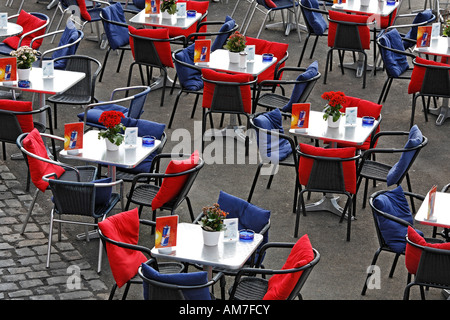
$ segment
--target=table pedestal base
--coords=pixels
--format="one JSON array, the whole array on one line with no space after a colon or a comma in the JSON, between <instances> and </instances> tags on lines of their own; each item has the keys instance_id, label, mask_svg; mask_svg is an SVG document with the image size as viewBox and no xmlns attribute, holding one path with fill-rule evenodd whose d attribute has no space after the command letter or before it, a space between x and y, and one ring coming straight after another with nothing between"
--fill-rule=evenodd
<instances>
[{"instance_id":1,"label":"table pedestal base","mask_svg":"<svg viewBox=\"0 0 450 320\"><path fill-rule=\"evenodd\" d=\"M430 114L437 115L436 124L437 125L439 126L443 124L445 121L450 115L450 108L448 104L449 100L450 99L444 99L444 102L442 106L438 108L430 108L429 111Z\"/></svg>"},{"instance_id":2,"label":"table pedestal base","mask_svg":"<svg viewBox=\"0 0 450 320\"><path fill-rule=\"evenodd\" d=\"M335 196L332 194L325 194L323 198L318 201L314 203L305 205L305 208L307 212L311 212L324 211L330 212L340 217L341 217L343 212L343 208L338 204L339 197ZM346 220L348 218L348 214L346 212L345 216ZM352 221L356 219L352 215Z\"/></svg>"},{"instance_id":3,"label":"table pedestal base","mask_svg":"<svg viewBox=\"0 0 450 320\"><path fill-rule=\"evenodd\" d=\"M228 137L233 138L241 142L245 143L246 137L246 133L245 128L244 126L230 125L223 129L210 129L206 131L204 136L207 137ZM250 140L249 143L251 143Z\"/></svg>"}]
</instances>

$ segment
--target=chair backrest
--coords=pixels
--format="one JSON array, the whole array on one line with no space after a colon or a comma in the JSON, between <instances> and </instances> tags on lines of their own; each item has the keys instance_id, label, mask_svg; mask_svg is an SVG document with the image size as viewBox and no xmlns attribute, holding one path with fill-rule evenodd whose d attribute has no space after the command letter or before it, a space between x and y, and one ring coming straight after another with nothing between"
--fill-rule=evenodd
<instances>
[{"instance_id":1,"label":"chair backrest","mask_svg":"<svg viewBox=\"0 0 450 320\"><path fill-rule=\"evenodd\" d=\"M135 63L147 65L159 68L170 67L174 67L172 57L170 43L171 39L169 38L167 29L136 29L130 26L129 28L130 44Z\"/></svg>"},{"instance_id":2,"label":"chair backrest","mask_svg":"<svg viewBox=\"0 0 450 320\"><path fill-rule=\"evenodd\" d=\"M0 122L3 124L0 127L0 141L5 142L11 143L15 143L18 136L23 133L17 117L13 111L0 110Z\"/></svg>"},{"instance_id":3,"label":"chair backrest","mask_svg":"<svg viewBox=\"0 0 450 320\"><path fill-rule=\"evenodd\" d=\"M324 10L319 10L319 4L317 0L301 0L299 4L301 9L308 32L308 33L316 35L323 35L328 28L328 24L323 15L324 14L328 14L328 12Z\"/></svg>"},{"instance_id":4,"label":"chair backrest","mask_svg":"<svg viewBox=\"0 0 450 320\"><path fill-rule=\"evenodd\" d=\"M94 102L96 78L101 70L101 64L98 60L88 56L80 55L73 55L71 56L66 56L57 58L53 61L56 61L64 59L67 61L65 70L70 71L82 72L85 73L85 77L74 86L73 86L62 94L67 94L79 96L91 96L91 102Z\"/></svg>"},{"instance_id":5,"label":"chair backrest","mask_svg":"<svg viewBox=\"0 0 450 320\"><path fill-rule=\"evenodd\" d=\"M414 67L413 73L411 77L411 82L420 83L421 81L421 84L419 93L423 95L427 95L439 97L450 97L450 66L447 64L439 63L432 61L419 58L415 58L413 61Z\"/></svg>"},{"instance_id":6,"label":"chair backrest","mask_svg":"<svg viewBox=\"0 0 450 320\"><path fill-rule=\"evenodd\" d=\"M352 15L330 10L328 18L329 22L328 43L329 47L346 49L349 50L360 50L369 49L371 40L370 37L370 32L368 20L368 16L362 15Z\"/></svg>"},{"instance_id":7,"label":"chair backrest","mask_svg":"<svg viewBox=\"0 0 450 320\"><path fill-rule=\"evenodd\" d=\"M396 78L402 75L405 71L409 69L409 64L407 58L408 56L412 58L415 57L412 53L406 52L403 44L401 36L397 29L393 29L383 33L376 41L381 53L386 72L388 76Z\"/></svg>"},{"instance_id":8,"label":"chair backrest","mask_svg":"<svg viewBox=\"0 0 450 320\"><path fill-rule=\"evenodd\" d=\"M306 186L307 189L312 191L335 192L355 194L356 190L356 166L355 162L360 156L355 154L356 149L353 147L327 149L300 143L297 153L299 154L299 178L300 184Z\"/></svg>"},{"instance_id":9,"label":"chair backrest","mask_svg":"<svg viewBox=\"0 0 450 320\"><path fill-rule=\"evenodd\" d=\"M59 57L66 56L70 56L75 55L81 41L84 37L83 31L76 28L73 23L68 21L64 30L57 48L55 48L52 55L52 59L55 59ZM67 64L67 59L61 59L54 62L54 68L64 70ZM42 65L42 56L40 62Z\"/></svg>"},{"instance_id":10,"label":"chair backrest","mask_svg":"<svg viewBox=\"0 0 450 320\"><path fill-rule=\"evenodd\" d=\"M194 64L194 60L195 44L192 44L187 47L176 50L173 54L173 59L177 73L178 79L180 84L184 89L192 91L197 91L203 89L203 82L201 74L201 69Z\"/></svg>"},{"instance_id":11,"label":"chair backrest","mask_svg":"<svg viewBox=\"0 0 450 320\"><path fill-rule=\"evenodd\" d=\"M23 30L21 34L13 36L6 38L3 42L12 48L16 49L21 46L30 46L31 43L34 37L37 37L45 34L48 25L50 21L49 17L43 13L35 12L31 12L29 13L23 10L21 10L19 14L10 17L7 19L17 17L16 23L22 26ZM38 50L42 43L43 39L33 42L33 49Z\"/></svg>"},{"instance_id":12,"label":"chair backrest","mask_svg":"<svg viewBox=\"0 0 450 320\"><path fill-rule=\"evenodd\" d=\"M420 12L418 12L416 16L412 22L412 23L413 24L407 25L411 27L410 29L405 36L406 39L410 39L411 41L404 40L403 42L405 49L407 49L414 46L417 39L417 35L418 29L419 26L423 26L432 23L436 18L431 9L427 9Z\"/></svg>"},{"instance_id":13,"label":"chair backrest","mask_svg":"<svg viewBox=\"0 0 450 320\"><path fill-rule=\"evenodd\" d=\"M102 21L104 29L110 48L114 50L118 48L129 44L129 38L128 29L123 8L120 2L116 2L115 4L102 8L100 13L100 17Z\"/></svg>"},{"instance_id":14,"label":"chair backrest","mask_svg":"<svg viewBox=\"0 0 450 320\"><path fill-rule=\"evenodd\" d=\"M134 94L133 98L130 102L128 110L128 114L127 117L137 119L139 119L143 111L143 108L148 95L150 91L150 87L146 86L148 87L142 87L142 91L135 94Z\"/></svg>"},{"instance_id":15,"label":"chair backrest","mask_svg":"<svg viewBox=\"0 0 450 320\"><path fill-rule=\"evenodd\" d=\"M231 113L239 114L247 113L251 113L252 109L251 86L257 80L253 80L252 76L247 74L228 74L222 73L209 69L202 69L202 78L204 82L204 89L202 107L209 108L212 112Z\"/></svg>"},{"instance_id":16,"label":"chair backrest","mask_svg":"<svg viewBox=\"0 0 450 320\"><path fill-rule=\"evenodd\" d=\"M302 273L288 297L287 300L294 300L299 295L301 290L306 282L310 274L315 266L319 261L320 259L320 255L317 249L313 248L314 255L314 259L306 265L301 268L303 268Z\"/></svg>"}]
</instances>

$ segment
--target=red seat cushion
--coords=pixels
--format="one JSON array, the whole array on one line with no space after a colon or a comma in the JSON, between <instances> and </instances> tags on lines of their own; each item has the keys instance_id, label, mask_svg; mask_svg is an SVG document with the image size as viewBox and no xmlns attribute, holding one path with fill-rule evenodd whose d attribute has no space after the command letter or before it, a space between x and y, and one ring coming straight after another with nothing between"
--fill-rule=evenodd
<instances>
[{"instance_id":1,"label":"red seat cushion","mask_svg":"<svg viewBox=\"0 0 450 320\"><path fill-rule=\"evenodd\" d=\"M405 264L407 269L410 274L416 274L420 259L422 251L420 248L414 247L408 243L407 243L405 251ZM417 231L413 228L409 226L408 227L407 235L410 241L417 244L425 247L429 247L439 249L450 250L450 242L440 243L428 243L419 233L418 235Z\"/></svg>"},{"instance_id":2,"label":"red seat cushion","mask_svg":"<svg viewBox=\"0 0 450 320\"><path fill-rule=\"evenodd\" d=\"M137 29L131 26L128 26L129 32L132 34L140 36L145 37L156 39L169 39L169 34L167 28L153 29ZM159 56L161 63L165 66L169 67L174 68L171 52L170 41L161 42L155 41L154 44L156 50ZM130 35L130 45L134 59L134 44L133 39Z\"/></svg>"},{"instance_id":3,"label":"red seat cushion","mask_svg":"<svg viewBox=\"0 0 450 320\"><path fill-rule=\"evenodd\" d=\"M87 21L91 21L91 17L90 14L87 9L86 5L85 0L77 0L77 4L78 4L80 10L80 14L83 19Z\"/></svg>"},{"instance_id":4,"label":"red seat cushion","mask_svg":"<svg viewBox=\"0 0 450 320\"><path fill-rule=\"evenodd\" d=\"M42 178L43 176L48 174L55 173L58 178L65 172L64 168L60 166L42 161L32 157L31 156L27 156L31 179L33 183L40 191L45 192L48 186L48 182L45 182ZM43 141L41 136L37 129L33 129L23 140L23 147L28 151L42 158L49 159L46 148Z\"/></svg>"},{"instance_id":5,"label":"red seat cushion","mask_svg":"<svg viewBox=\"0 0 450 320\"><path fill-rule=\"evenodd\" d=\"M421 66L415 65L414 66L413 71L411 77L408 88L408 94L412 94L415 93L420 92L422 85L423 79L425 75L426 68ZM420 57L416 57L415 59L417 63L424 64L424 65L445 66L450 66L447 64L443 63L425 59Z\"/></svg>"},{"instance_id":6,"label":"red seat cushion","mask_svg":"<svg viewBox=\"0 0 450 320\"><path fill-rule=\"evenodd\" d=\"M22 9L17 18L16 23L22 26L23 30L21 34L14 36L6 38L3 42L12 48L17 50L19 43L20 39L22 35L42 26L47 22L32 15L28 13L23 10ZM29 46L33 38L45 34L47 28L43 28L26 36L21 42L21 46ZM38 49L42 43L44 39L40 39L33 42L33 49Z\"/></svg>"},{"instance_id":7,"label":"red seat cushion","mask_svg":"<svg viewBox=\"0 0 450 320\"><path fill-rule=\"evenodd\" d=\"M255 54L261 55L265 53L272 53L277 59L277 63L285 56L288 50L289 44L285 43L281 43L268 41L249 37L246 37L246 45L255 45ZM278 64L274 64L263 72L258 75L258 83L264 80L274 80L274 73L277 65ZM286 63L282 63L278 68L282 68ZM280 74L280 79L282 76Z\"/></svg>"},{"instance_id":8,"label":"red seat cushion","mask_svg":"<svg viewBox=\"0 0 450 320\"><path fill-rule=\"evenodd\" d=\"M205 79L216 81L243 83L248 82L253 80L252 76L248 74L231 74L219 72L209 69L202 69L202 74ZM204 81L204 85L203 94L202 107L206 108L210 108L212 101L214 92L215 84ZM252 103L251 90L250 85L240 87L241 91L241 95L245 113L252 113Z\"/></svg>"},{"instance_id":9,"label":"red seat cushion","mask_svg":"<svg viewBox=\"0 0 450 320\"><path fill-rule=\"evenodd\" d=\"M186 1L186 10L194 10L203 15L208 11L209 5L209 1ZM192 26L187 29L183 29L178 27L168 27L170 37L174 37L176 36L183 35L187 37L192 33L197 32L196 28L198 23L194 23ZM207 32L207 26L202 26L198 32ZM197 38L200 39L205 38L203 35ZM201 22L207 21L206 16Z\"/></svg>"},{"instance_id":10,"label":"red seat cushion","mask_svg":"<svg viewBox=\"0 0 450 320\"><path fill-rule=\"evenodd\" d=\"M114 278L119 288L121 287L136 275L137 272L140 265L148 260L142 252L120 247L109 242L106 242L106 250L111 270ZM103 221L99 222L98 225L103 235L110 239L121 242L136 245L139 239L139 220L138 207L129 211L122 212L118 214L109 217Z\"/></svg>"},{"instance_id":11,"label":"red seat cushion","mask_svg":"<svg viewBox=\"0 0 450 320\"><path fill-rule=\"evenodd\" d=\"M338 21L342 21L358 23L366 23L368 19L368 15L348 14L344 13L330 10L329 15L330 19ZM358 26L359 33L361 41L362 49L370 49L370 44L371 40L370 35L370 29L366 26ZM329 25L328 38L328 46L333 48L335 41L335 37L337 29L337 23L330 21Z\"/></svg>"},{"instance_id":12,"label":"red seat cushion","mask_svg":"<svg viewBox=\"0 0 450 320\"><path fill-rule=\"evenodd\" d=\"M164 178L160 188L154 199L152 201L152 210L155 210L159 208L176 197L182 189L187 180L190 175L183 175L179 176L173 177L168 177ZM195 168L199 161L199 154L196 149L189 159L181 160L171 160L166 169L165 174L171 174L180 173Z\"/></svg>"},{"instance_id":13,"label":"red seat cushion","mask_svg":"<svg viewBox=\"0 0 450 320\"><path fill-rule=\"evenodd\" d=\"M268 289L263 299L264 300L286 300L294 288L303 272L304 271L298 271L300 272L281 274L276 274L271 277L268 282ZM308 235L303 235L296 243L292 249L285 263L282 268L282 270L302 267L303 266L311 262L314 258L314 253Z\"/></svg>"},{"instance_id":14,"label":"red seat cushion","mask_svg":"<svg viewBox=\"0 0 450 320\"><path fill-rule=\"evenodd\" d=\"M0 99L0 109L5 110L19 112L27 112L32 111L32 101L26 101L8 100ZM23 132L31 132L34 128L33 117L30 113L30 115L17 115L18 122Z\"/></svg>"},{"instance_id":15,"label":"red seat cushion","mask_svg":"<svg viewBox=\"0 0 450 320\"><path fill-rule=\"evenodd\" d=\"M382 105L366 100L361 99L359 98L346 96L346 101L343 105L341 111L345 113L346 108L353 107L358 107L357 113L357 117L371 116L377 120L381 113ZM364 150L369 149L370 145L371 137L369 136L365 142L361 145L355 146L354 144L346 143L339 143L338 146L341 147L353 146L359 149ZM380 127L378 126L375 132L376 133L380 131ZM376 145L375 141L374 148Z\"/></svg>"},{"instance_id":16,"label":"red seat cushion","mask_svg":"<svg viewBox=\"0 0 450 320\"><path fill-rule=\"evenodd\" d=\"M354 147L336 148L327 148L317 147L306 144L300 143L300 151L306 154L317 156L339 158L350 158L355 156L356 149ZM355 161L343 161L342 163L345 187L346 191L354 195L356 191L356 166ZM310 175L311 170L313 165L314 159L301 156L299 162L299 178L300 184L306 186L308 182Z\"/></svg>"}]
</instances>

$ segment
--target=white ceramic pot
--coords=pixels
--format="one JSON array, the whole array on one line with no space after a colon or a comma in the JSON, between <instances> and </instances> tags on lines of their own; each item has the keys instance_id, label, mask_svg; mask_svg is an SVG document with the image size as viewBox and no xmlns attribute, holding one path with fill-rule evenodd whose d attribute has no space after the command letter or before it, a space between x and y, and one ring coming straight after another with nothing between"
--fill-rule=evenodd
<instances>
[{"instance_id":1,"label":"white ceramic pot","mask_svg":"<svg viewBox=\"0 0 450 320\"><path fill-rule=\"evenodd\" d=\"M449 49L450 47L450 37L446 37L447 39Z\"/></svg>"},{"instance_id":2,"label":"white ceramic pot","mask_svg":"<svg viewBox=\"0 0 450 320\"><path fill-rule=\"evenodd\" d=\"M230 63L239 63L240 57L240 53L238 52L233 52L229 51L229 57Z\"/></svg>"},{"instance_id":3,"label":"white ceramic pot","mask_svg":"<svg viewBox=\"0 0 450 320\"><path fill-rule=\"evenodd\" d=\"M109 141L109 139L105 139L106 147L107 150L110 151L115 151L119 150L119 146Z\"/></svg>"},{"instance_id":4,"label":"white ceramic pot","mask_svg":"<svg viewBox=\"0 0 450 320\"><path fill-rule=\"evenodd\" d=\"M222 233L222 231L207 231L203 229L202 228L204 246L205 245L208 246L214 246L218 245L220 237L220 236Z\"/></svg>"},{"instance_id":5,"label":"white ceramic pot","mask_svg":"<svg viewBox=\"0 0 450 320\"><path fill-rule=\"evenodd\" d=\"M17 75L19 80L29 80L29 77L31 68L25 69L19 69L18 67L17 71Z\"/></svg>"},{"instance_id":6,"label":"white ceramic pot","mask_svg":"<svg viewBox=\"0 0 450 320\"><path fill-rule=\"evenodd\" d=\"M364 6L369 6L370 2L370 0L361 0L361 5Z\"/></svg>"},{"instance_id":7,"label":"white ceramic pot","mask_svg":"<svg viewBox=\"0 0 450 320\"><path fill-rule=\"evenodd\" d=\"M171 19L172 17L173 16L166 11L162 11L161 14L162 19Z\"/></svg>"},{"instance_id":8,"label":"white ceramic pot","mask_svg":"<svg viewBox=\"0 0 450 320\"><path fill-rule=\"evenodd\" d=\"M327 122L328 120L328 127L333 128L338 128L340 124L341 117L338 117L340 118L336 121L333 121L333 117L331 116L329 116Z\"/></svg>"}]
</instances>

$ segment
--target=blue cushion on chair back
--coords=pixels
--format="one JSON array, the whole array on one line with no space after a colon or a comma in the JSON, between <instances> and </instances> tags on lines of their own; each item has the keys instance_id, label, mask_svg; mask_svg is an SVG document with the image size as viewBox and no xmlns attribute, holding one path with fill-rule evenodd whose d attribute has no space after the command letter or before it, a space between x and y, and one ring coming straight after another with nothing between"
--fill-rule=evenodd
<instances>
[{"instance_id":1,"label":"blue cushion on chair back","mask_svg":"<svg viewBox=\"0 0 450 320\"><path fill-rule=\"evenodd\" d=\"M104 28L108 41L110 47L114 50L122 46L129 44L129 39L128 28L120 26L110 23L103 23ZM114 4L101 9L103 17L108 20L122 23L126 24L124 12L121 3L118 2Z\"/></svg>"},{"instance_id":2,"label":"blue cushion on chair back","mask_svg":"<svg viewBox=\"0 0 450 320\"><path fill-rule=\"evenodd\" d=\"M283 112L292 112L292 104L294 103L298 103L301 96L308 84L306 81L305 83L303 83L295 84L289 101L282 109ZM297 77L297 81L305 81L317 76L318 72L318 61L315 61L309 65L306 71L301 74Z\"/></svg>"},{"instance_id":3,"label":"blue cushion on chair back","mask_svg":"<svg viewBox=\"0 0 450 320\"><path fill-rule=\"evenodd\" d=\"M397 78L407 70L408 70L409 66L406 55L396 53L386 49L380 48L383 59L385 65L386 71L389 76ZM393 29L388 32L383 34L379 39L380 43L385 46L394 49L401 51L405 50L402 40L401 36L397 29Z\"/></svg>"},{"instance_id":4,"label":"blue cushion on chair back","mask_svg":"<svg viewBox=\"0 0 450 320\"><path fill-rule=\"evenodd\" d=\"M185 66L180 64L175 61L175 66L177 73L179 81L183 87L189 90L196 91L203 89L203 82L202 78L201 71ZM185 63L189 64L194 65L194 43L186 48L176 53L175 58Z\"/></svg>"},{"instance_id":5,"label":"blue cushion on chair back","mask_svg":"<svg viewBox=\"0 0 450 320\"><path fill-rule=\"evenodd\" d=\"M149 279L164 283L180 285L185 286L200 285L208 283L207 272L205 271L184 273L166 274L162 274L147 264L144 263L141 265L142 269L142 274ZM192 289L182 290L184 296L186 300L211 300L211 295L208 287L198 289ZM144 299L146 300L150 299L148 291L148 285L144 280L143 285L143 291Z\"/></svg>"},{"instance_id":6,"label":"blue cushion on chair back","mask_svg":"<svg viewBox=\"0 0 450 320\"><path fill-rule=\"evenodd\" d=\"M159 123L143 119L135 119L126 117L121 120L122 124L126 127L138 127L138 137L149 136L153 136L159 140L162 138L166 125ZM145 159L137 166L131 169L127 169L121 168L122 171L133 173L143 173L150 172L151 162L152 164L153 159L157 153L157 150L151 154Z\"/></svg>"},{"instance_id":7,"label":"blue cushion on chair back","mask_svg":"<svg viewBox=\"0 0 450 320\"><path fill-rule=\"evenodd\" d=\"M434 20L434 16L431 10L427 9L417 14L412 23L412 24L416 24L421 23L427 21L432 22L430 21ZM415 40L417 39L417 35L418 27L414 25L408 32L405 36L405 38ZM407 49L414 46L416 44L415 43L407 41L403 41L403 46L404 44L405 49Z\"/></svg>"},{"instance_id":8,"label":"blue cushion on chair back","mask_svg":"<svg viewBox=\"0 0 450 320\"><path fill-rule=\"evenodd\" d=\"M221 34L216 37L211 47L211 52L215 51L217 49L222 49L224 46L229 36L229 32L225 34ZM232 30L235 26L235 20L230 17L231 16L226 16L225 22L219 30L219 32L226 32Z\"/></svg>"},{"instance_id":9,"label":"blue cushion on chair back","mask_svg":"<svg viewBox=\"0 0 450 320\"><path fill-rule=\"evenodd\" d=\"M315 35L323 35L328 28L328 26L326 21L321 13L307 10L303 10L305 11L305 18L313 30ZM301 3L306 7L314 9L319 9L319 2L316 0L302 0Z\"/></svg>"},{"instance_id":10,"label":"blue cushion on chair back","mask_svg":"<svg viewBox=\"0 0 450 320\"><path fill-rule=\"evenodd\" d=\"M261 134L261 132L257 132L257 141L261 156L264 160L276 163L285 159L293 152L290 142L284 138L279 139L269 134ZM280 109L275 109L271 111L257 116L253 121L256 126L268 130L274 130L280 133L284 133L284 130L282 126L282 115Z\"/></svg>"},{"instance_id":11,"label":"blue cushion on chair back","mask_svg":"<svg viewBox=\"0 0 450 320\"><path fill-rule=\"evenodd\" d=\"M58 45L59 46L70 44L74 42L81 36L83 36L83 32L76 29L75 25L69 20L68 21L65 28ZM75 54L79 45L79 43L65 48L60 49L56 51L52 54L52 59L57 59L55 58L66 56L70 56ZM65 59L61 59L54 62L54 68L62 70L66 68L67 60Z\"/></svg>"},{"instance_id":12,"label":"blue cushion on chair back","mask_svg":"<svg viewBox=\"0 0 450 320\"><path fill-rule=\"evenodd\" d=\"M394 189L383 193L376 197L373 201L374 207L379 210L401 219L413 225L414 221L407 201L405 195L401 186L399 186ZM396 253L403 253L406 246L406 241L405 237L407 233L407 226L404 226L394 221L374 213L377 219L380 231L387 245ZM418 232L424 235L419 230Z\"/></svg>"},{"instance_id":13,"label":"blue cushion on chair back","mask_svg":"<svg viewBox=\"0 0 450 320\"><path fill-rule=\"evenodd\" d=\"M387 185L390 186L398 183L400 179L408 168L413 158L418 150L413 150L411 151L403 152L398 162L392 166L388 173L387 178ZM423 137L422 133L418 127L415 124L410 130L408 140L405 145L404 149L412 148L416 147L422 143Z\"/></svg>"},{"instance_id":14,"label":"blue cushion on chair back","mask_svg":"<svg viewBox=\"0 0 450 320\"><path fill-rule=\"evenodd\" d=\"M133 4L138 8L140 9L144 9L145 7L145 0L133 0Z\"/></svg>"}]
</instances>

